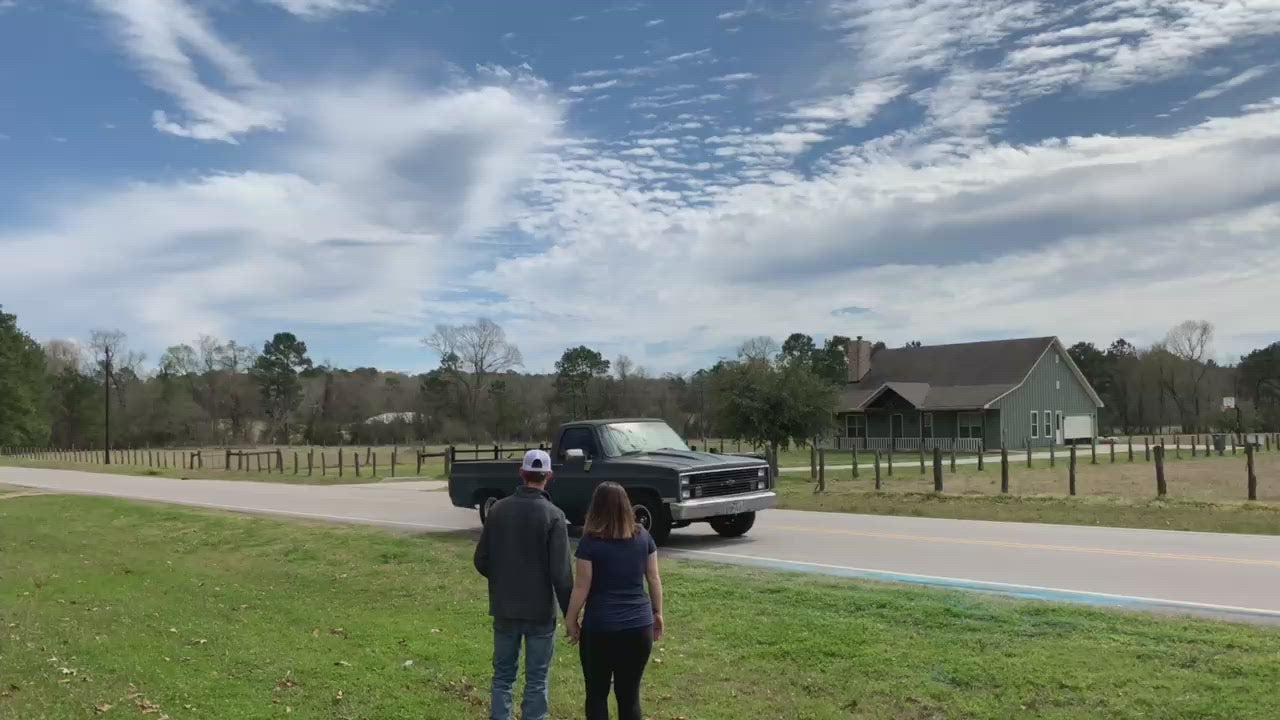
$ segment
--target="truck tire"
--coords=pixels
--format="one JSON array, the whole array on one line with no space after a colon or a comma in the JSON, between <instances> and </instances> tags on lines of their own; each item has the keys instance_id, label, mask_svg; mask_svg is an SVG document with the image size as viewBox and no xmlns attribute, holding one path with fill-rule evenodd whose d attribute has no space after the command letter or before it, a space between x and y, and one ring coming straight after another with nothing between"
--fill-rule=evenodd
<instances>
[{"instance_id":1,"label":"truck tire","mask_svg":"<svg viewBox=\"0 0 1280 720\"><path fill-rule=\"evenodd\" d=\"M632 499L636 522L647 530L657 545L663 545L669 538L672 528L668 507L657 498L650 495L643 495Z\"/></svg>"},{"instance_id":2,"label":"truck tire","mask_svg":"<svg viewBox=\"0 0 1280 720\"><path fill-rule=\"evenodd\" d=\"M482 526L486 523L489 511L496 502L501 499L501 495L494 493L490 493L480 497L478 504L480 519Z\"/></svg>"},{"instance_id":3,"label":"truck tire","mask_svg":"<svg viewBox=\"0 0 1280 720\"><path fill-rule=\"evenodd\" d=\"M715 517L710 519L709 524L720 536L730 538L743 536L753 527L756 517L756 512L747 512L734 515Z\"/></svg>"}]
</instances>

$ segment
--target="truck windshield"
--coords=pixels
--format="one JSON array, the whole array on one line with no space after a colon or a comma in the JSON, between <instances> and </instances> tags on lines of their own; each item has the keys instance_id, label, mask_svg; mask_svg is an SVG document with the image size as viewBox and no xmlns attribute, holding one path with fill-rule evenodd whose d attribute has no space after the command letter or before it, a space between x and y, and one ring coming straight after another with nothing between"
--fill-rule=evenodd
<instances>
[{"instance_id":1,"label":"truck windshield","mask_svg":"<svg viewBox=\"0 0 1280 720\"><path fill-rule=\"evenodd\" d=\"M604 425L603 434L610 454L615 456L657 451L666 449L685 451L690 450L681 437L664 422L628 422Z\"/></svg>"}]
</instances>

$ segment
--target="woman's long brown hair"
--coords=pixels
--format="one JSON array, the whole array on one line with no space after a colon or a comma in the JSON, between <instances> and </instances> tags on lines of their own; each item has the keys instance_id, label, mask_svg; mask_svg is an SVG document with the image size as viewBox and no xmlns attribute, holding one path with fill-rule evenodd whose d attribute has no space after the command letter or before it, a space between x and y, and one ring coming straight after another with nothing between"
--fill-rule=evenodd
<instances>
[{"instance_id":1,"label":"woman's long brown hair","mask_svg":"<svg viewBox=\"0 0 1280 720\"><path fill-rule=\"evenodd\" d=\"M607 481L600 484L594 492L584 526L584 534L607 539L629 539L636 536L638 528L630 500L625 490L617 482Z\"/></svg>"}]
</instances>

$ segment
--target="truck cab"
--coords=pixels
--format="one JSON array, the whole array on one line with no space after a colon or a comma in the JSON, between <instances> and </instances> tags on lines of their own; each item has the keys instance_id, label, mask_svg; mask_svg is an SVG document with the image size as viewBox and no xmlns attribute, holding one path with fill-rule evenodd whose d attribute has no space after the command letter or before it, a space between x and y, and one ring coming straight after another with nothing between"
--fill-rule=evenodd
<instances>
[{"instance_id":1,"label":"truck cab","mask_svg":"<svg viewBox=\"0 0 1280 720\"><path fill-rule=\"evenodd\" d=\"M754 456L695 452L662 420L641 418L571 422L562 426L550 451L553 476L547 489L554 503L563 511L571 524L582 525L595 489L602 481L614 481L626 488L638 521L661 545L673 529L705 521L721 536L737 537L751 530L757 512L776 506L775 484L765 460ZM513 492L519 482L519 459L452 461L448 487L453 505L478 509L483 523L493 502Z\"/></svg>"}]
</instances>

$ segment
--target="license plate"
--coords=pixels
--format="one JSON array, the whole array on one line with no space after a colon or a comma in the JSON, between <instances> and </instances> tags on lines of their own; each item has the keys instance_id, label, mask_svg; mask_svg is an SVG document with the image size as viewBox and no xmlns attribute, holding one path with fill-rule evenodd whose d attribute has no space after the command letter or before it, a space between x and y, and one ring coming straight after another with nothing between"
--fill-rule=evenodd
<instances>
[{"instance_id":1,"label":"license plate","mask_svg":"<svg viewBox=\"0 0 1280 720\"><path fill-rule=\"evenodd\" d=\"M745 507L744 501L732 501L726 505L726 514L739 514L743 512Z\"/></svg>"}]
</instances>

